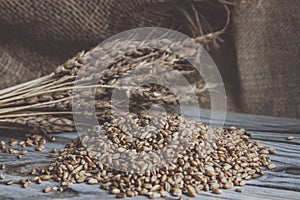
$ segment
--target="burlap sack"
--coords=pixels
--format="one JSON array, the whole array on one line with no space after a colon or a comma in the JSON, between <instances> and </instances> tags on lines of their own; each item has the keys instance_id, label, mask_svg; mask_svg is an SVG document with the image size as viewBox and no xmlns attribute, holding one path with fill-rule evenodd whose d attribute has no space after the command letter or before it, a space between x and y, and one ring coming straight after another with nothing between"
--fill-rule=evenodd
<instances>
[{"instance_id":1,"label":"burlap sack","mask_svg":"<svg viewBox=\"0 0 300 200\"><path fill-rule=\"evenodd\" d=\"M285 1L279 0L263 0L256 4L240 4L234 17L234 35L236 48L237 66L239 76L241 91L242 112L278 116L300 118L300 112L300 39L299 35L300 31L300 1L296 0L289 0Z\"/></svg>"},{"instance_id":2,"label":"burlap sack","mask_svg":"<svg viewBox=\"0 0 300 200\"><path fill-rule=\"evenodd\" d=\"M179 9L181 9L191 12L191 4L186 1L176 0L135 0L131 1L117 0L90 0L86 1L78 0L0 0L0 67L2 78L0 81L0 87L2 88L33 79L42 75L53 71L56 66L62 63L78 52L84 50L88 50L98 44L104 39L122 31L143 26L160 26L177 29L184 32L190 33L187 20ZM205 2L208 0L201 0Z\"/></svg>"}]
</instances>

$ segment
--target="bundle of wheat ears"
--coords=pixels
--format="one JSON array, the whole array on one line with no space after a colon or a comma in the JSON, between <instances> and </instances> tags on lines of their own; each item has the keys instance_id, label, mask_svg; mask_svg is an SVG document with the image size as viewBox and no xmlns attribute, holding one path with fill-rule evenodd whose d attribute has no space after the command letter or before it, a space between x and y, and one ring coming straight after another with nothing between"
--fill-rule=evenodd
<instances>
[{"instance_id":1,"label":"bundle of wheat ears","mask_svg":"<svg viewBox=\"0 0 300 200\"><path fill-rule=\"evenodd\" d=\"M72 102L74 86L77 74L80 69L87 60L94 56L95 52L104 52L106 47L112 48L116 46L116 42L112 42L103 47L97 47L88 52L82 52L59 67L53 73L29 82L14 86L0 91L0 122L2 126L15 127L33 127L45 132L50 133L69 132L75 130L73 119ZM113 90L120 89L118 79L122 79L122 87L127 84L135 84L126 75L138 69L146 70L149 76L155 69L160 70L160 64L163 64L171 69L178 71L189 80L189 84L193 87L197 94L198 100L204 102L206 98L207 87L203 80L194 68L183 58L162 50L147 48L140 49L136 48L134 52L121 53L114 62L107 67L101 75L97 86L94 86L95 92L95 98L91 100L87 100L84 93L81 94L82 99L81 106L87 104L91 104L95 107L98 119L101 123L107 120L111 109L111 98ZM130 111L135 112L139 112L147 110L153 106L158 104L165 107L178 105L178 98L166 87L157 84L146 84L130 92ZM170 79L176 83L176 75L165 72L164 78ZM183 43L173 43L169 44L174 48L183 48ZM186 90L181 98L181 101L190 101ZM181 86L175 85L179 91L183 91L187 88ZM84 88L90 87L83 82L80 86ZM93 71L90 71L89 77L93 76ZM122 106L122 99L118 104ZM87 66L92 69L95 66ZM97 66L95 68L95 73L97 73ZM165 40L166 43L173 42ZM136 80L139 75L135 75ZM107 56L110 56L108 52Z\"/></svg>"}]
</instances>

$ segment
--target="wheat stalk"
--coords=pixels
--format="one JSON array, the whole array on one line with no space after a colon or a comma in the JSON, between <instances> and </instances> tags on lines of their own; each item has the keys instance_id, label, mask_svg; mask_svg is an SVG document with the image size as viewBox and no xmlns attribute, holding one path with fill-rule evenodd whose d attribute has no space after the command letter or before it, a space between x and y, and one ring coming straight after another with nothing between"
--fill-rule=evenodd
<instances>
[{"instance_id":1,"label":"wheat stalk","mask_svg":"<svg viewBox=\"0 0 300 200\"><path fill-rule=\"evenodd\" d=\"M76 76L84 61L91 57L91 52L97 52L97 47L91 51L86 53L82 52L76 55L76 56L57 68L54 73L38 79L9 88L0 91L0 124L10 123L37 127L49 133L68 131L74 131L72 104L73 91L76 87L74 85ZM143 67L142 63L152 63L156 65L158 58L163 58L163 64L172 68L182 68L182 75L189 76L191 72L190 65L184 62L182 58L178 58L160 50L150 49L137 50L126 55L126 57L122 56L113 63L110 68L105 70L97 85L86 85L83 80L82 88L96 88L95 97L93 101L87 100L83 97L90 94L82 94L83 99L81 103L83 107L92 104L96 109L99 119L105 120L111 108L110 98L111 94L114 89L125 89L137 86L127 84L130 77L125 78L129 72L133 71L139 67ZM176 106L176 97L164 88L147 86L143 87L137 87L131 95L137 99L146 97L147 101L141 101L131 102L131 107L135 108L140 111L148 108L153 103L157 103L168 104ZM121 86L117 84L117 79L125 77ZM156 66L148 65L150 70ZM204 88L198 88L201 94ZM196 86L200 81L192 83ZM186 102L189 96L184 96ZM175 74L172 78L176 79ZM122 101L116 103L122 104Z\"/></svg>"}]
</instances>

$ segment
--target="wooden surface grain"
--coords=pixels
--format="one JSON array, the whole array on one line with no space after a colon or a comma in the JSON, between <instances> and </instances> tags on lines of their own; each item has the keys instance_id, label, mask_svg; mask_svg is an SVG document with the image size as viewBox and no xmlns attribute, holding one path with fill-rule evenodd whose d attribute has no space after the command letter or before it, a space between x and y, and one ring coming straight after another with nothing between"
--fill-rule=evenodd
<instances>
[{"instance_id":1,"label":"wooden surface grain","mask_svg":"<svg viewBox=\"0 0 300 200\"><path fill-rule=\"evenodd\" d=\"M210 192L200 192L198 196L194 199L286 199L300 199L300 120L276 118L259 116L229 113L226 118L225 127L232 126L242 127L252 132L252 140L259 141L268 147L276 147L276 155L270 155L273 163L278 167L272 171L266 170L264 175L257 179L248 181L247 185L243 187L235 187L230 190L223 190L223 194L217 195ZM31 148L26 147L28 154L21 159L17 159L15 155L0 153L0 163L6 163L7 167L5 170L0 170L0 172L6 176L5 180L0 180L0 199L61 199L65 198L76 199L114 199L114 195L109 195L107 191L101 190L98 185L76 184L70 187L70 189L64 192L43 193L42 189L49 185L58 187L59 183L53 182L44 182L40 185L32 183L29 188L23 189L18 183L11 186L6 185L7 180L16 180L28 178L25 174L32 170L31 169L45 165L53 160L46 157L52 148L62 149L69 141L78 135L75 133L65 133L63 134L56 134L57 141L53 142L47 142L46 149L42 152L36 152ZM10 132L0 132L0 140L8 141L12 136ZM186 117L199 121L199 117L195 115L192 109L185 113ZM21 140L25 138L23 133L13 134L13 138ZM209 122L205 112L200 121ZM240 188L244 191L241 193L235 192L235 188ZM146 199L148 198L139 196L131 199ZM294 140L287 140L287 136L294 136ZM171 196L164 199L176 199Z\"/></svg>"}]
</instances>

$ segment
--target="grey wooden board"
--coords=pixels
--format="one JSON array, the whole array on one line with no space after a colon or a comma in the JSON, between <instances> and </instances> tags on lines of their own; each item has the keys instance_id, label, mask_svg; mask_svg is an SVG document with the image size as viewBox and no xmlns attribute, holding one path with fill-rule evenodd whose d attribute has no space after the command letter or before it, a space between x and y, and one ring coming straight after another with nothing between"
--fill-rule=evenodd
<instances>
[{"instance_id":1,"label":"grey wooden board","mask_svg":"<svg viewBox=\"0 0 300 200\"><path fill-rule=\"evenodd\" d=\"M252 132L252 139L261 142L268 147L276 147L276 155L270 155L273 163L277 165L276 169L272 171L266 170L265 175L257 179L248 181L248 185L241 187L244 193L238 193L234 191L237 187L230 190L223 190L223 194L219 195L212 194L211 192L200 192L196 199L277 199L300 199L300 120L267 117L229 113L226 118L225 127L232 126L242 127ZM31 184L29 188L23 189L20 185L16 184L9 186L6 185L7 180L12 179L17 181L22 178L29 178L24 175L33 168L45 165L54 159L45 158L52 148L62 149L67 142L76 137L77 133L56 134L57 139L54 143L47 142L46 149L42 152L36 152L31 148L25 148L30 152L21 159L16 159L15 155L0 153L0 163L7 163L7 170L0 170L0 172L6 176L5 180L0 181L0 199L62 199L66 198L75 199L114 199L114 195L110 195L105 191L100 189L98 185L77 184L72 186L68 191L62 192L43 193L42 189L49 185L58 186L57 182L44 182L39 185L35 184ZM189 118L194 119L199 121L199 116L196 116L192 108L184 114ZM10 137L12 137L11 133L0 133L0 140L8 141ZM209 112L203 111L201 121L208 122ZM12 136L20 140L25 138L21 133L16 135ZM292 134L296 138L290 141L285 139ZM146 199L148 198L139 196L132 199ZM174 197L168 197L167 199L174 199Z\"/></svg>"}]
</instances>

